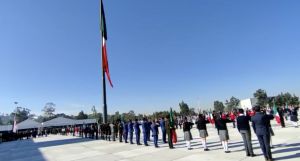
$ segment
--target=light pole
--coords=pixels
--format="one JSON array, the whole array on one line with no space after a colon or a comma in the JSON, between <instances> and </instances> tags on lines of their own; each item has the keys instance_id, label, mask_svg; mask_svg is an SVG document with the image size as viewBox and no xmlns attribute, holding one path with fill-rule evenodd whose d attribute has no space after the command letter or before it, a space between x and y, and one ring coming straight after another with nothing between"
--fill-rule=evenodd
<instances>
[{"instance_id":1,"label":"light pole","mask_svg":"<svg viewBox=\"0 0 300 161\"><path fill-rule=\"evenodd\" d=\"M17 126L16 128L17 124L16 117L17 110L17 106L18 102L14 102L15 106L16 104L16 109L14 119L13 130L12 128L13 133L17 133Z\"/></svg>"},{"instance_id":2,"label":"light pole","mask_svg":"<svg viewBox=\"0 0 300 161\"><path fill-rule=\"evenodd\" d=\"M17 110L17 106L18 102L14 102L15 106L15 118L16 116Z\"/></svg>"}]
</instances>

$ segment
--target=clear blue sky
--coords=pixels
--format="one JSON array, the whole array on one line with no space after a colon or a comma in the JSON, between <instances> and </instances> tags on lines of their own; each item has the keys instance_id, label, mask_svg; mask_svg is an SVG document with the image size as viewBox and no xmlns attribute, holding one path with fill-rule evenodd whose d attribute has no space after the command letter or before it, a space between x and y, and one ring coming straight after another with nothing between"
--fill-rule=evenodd
<instances>
[{"instance_id":1,"label":"clear blue sky","mask_svg":"<svg viewBox=\"0 0 300 161\"><path fill-rule=\"evenodd\" d=\"M243 99L252 96L256 89L261 88L267 90L269 95L277 94L282 91L300 94L300 69L299 65L300 55L300 2L296 0L283 1L279 0L255 0L249 1L233 0L229 1L217 0L164 1L160 0L143 1L139 0L104 0L108 32L108 39L107 44L111 76L114 84L113 90L108 86L107 91L109 113L117 111L126 112L132 109L137 112L144 113L167 109L171 106L177 109L179 101L183 100L193 107L210 108L215 100L223 101L233 96ZM45 1L31 0L0 0L0 112L8 113L13 110L15 101L39 114L46 102L54 102L57 106L57 112L65 112L69 114L76 114L82 109L86 112L90 112L91 107L95 104L99 111L102 106L101 65L100 50L99 13L99 0L49 0Z\"/></svg>"}]
</instances>

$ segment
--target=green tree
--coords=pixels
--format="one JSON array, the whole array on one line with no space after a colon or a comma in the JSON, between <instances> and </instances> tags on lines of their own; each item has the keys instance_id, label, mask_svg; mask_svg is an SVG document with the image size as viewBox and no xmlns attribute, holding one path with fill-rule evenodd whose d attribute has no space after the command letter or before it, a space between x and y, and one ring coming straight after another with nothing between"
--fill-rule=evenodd
<instances>
[{"instance_id":1,"label":"green tree","mask_svg":"<svg viewBox=\"0 0 300 161\"><path fill-rule=\"evenodd\" d=\"M189 115L196 115L195 108L190 108L189 111Z\"/></svg>"},{"instance_id":2,"label":"green tree","mask_svg":"<svg viewBox=\"0 0 300 161\"><path fill-rule=\"evenodd\" d=\"M274 107L274 105L276 97L268 97L268 100L267 101L270 108Z\"/></svg>"},{"instance_id":3,"label":"green tree","mask_svg":"<svg viewBox=\"0 0 300 161\"><path fill-rule=\"evenodd\" d=\"M218 101L214 101L214 109L215 111L219 111L223 112L225 107L223 103L223 102Z\"/></svg>"},{"instance_id":4,"label":"green tree","mask_svg":"<svg viewBox=\"0 0 300 161\"><path fill-rule=\"evenodd\" d=\"M110 114L108 118L109 122L115 122L120 119L121 119L121 116L118 110L117 112L116 110L115 114L111 115Z\"/></svg>"},{"instance_id":5,"label":"green tree","mask_svg":"<svg viewBox=\"0 0 300 161\"><path fill-rule=\"evenodd\" d=\"M76 115L76 119L87 119L88 117L89 116L82 111L80 111L78 115L77 117Z\"/></svg>"},{"instance_id":6,"label":"green tree","mask_svg":"<svg viewBox=\"0 0 300 161\"><path fill-rule=\"evenodd\" d=\"M91 110L92 112L93 117L96 118L97 116L97 111L95 106L93 106Z\"/></svg>"},{"instance_id":7,"label":"green tree","mask_svg":"<svg viewBox=\"0 0 300 161\"><path fill-rule=\"evenodd\" d=\"M266 106L268 103L268 97L266 91L261 89L259 89L253 94L256 99L257 97L258 102L256 103L261 106Z\"/></svg>"},{"instance_id":8,"label":"green tree","mask_svg":"<svg viewBox=\"0 0 300 161\"><path fill-rule=\"evenodd\" d=\"M122 116L125 121L132 120L134 120L136 117L135 112L132 110L131 110L127 113L123 113Z\"/></svg>"},{"instance_id":9,"label":"green tree","mask_svg":"<svg viewBox=\"0 0 300 161\"><path fill-rule=\"evenodd\" d=\"M232 110L237 108L239 106L240 100L239 99L232 96L228 101L227 99L225 103L226 107L227 112L228 111L232 111Z\"/></svg>"},{"instance_id":10,"label":"green tree","mask_svg":"<svg viewBox=\"0 0 300 161\"><path fill-rule=\"evenodd\" d=\"M168 114L169 116L169 111L160 111L158 112L154 112L152 116L152 120L153 119L165 118Z\"/></svg>"},{"instance_id":11,"label":"green tree","mask_svg":"<svg viewBox=\"0 0 300 161\"><path fill-rule=\"evenodd\" d=\"M180 112L180 114L185 116L189 115L190 109L189 111L189 107L183 100L180 104L179 102Z\"/></svg>"},{"instance_id":12,"label":"green tree","mask_svg":"<svg viewBox=\"0 0 300 161\"><path fill-rule=\"evenodd\" d=\"M288 92L286 93L283 94L283 95L285 102L287 105L291 105L292 100L293 96Z\"/></svg>"},{"instance_id":13,"label":"green tree","mask_svg":"<svg viewBox=\"0 0 300 161\"><path fill-rule=\"evenodd\" d=\"M46 103L46 104L42 110L44 113L44 117L48 117L49 118L54 116L55 108L56 105L52 102L50 102Z\"/></svg>"},{"instance_id":14,"label":"green tree","mask_svg":"<svg viewBox=\"0 0 300 161\"><path fill-rule=\"evenodd\" d=\"M99 120L101 116L101 114L97 112L96 108L94 105L91 109L92 114L89 114L88 117L90 119L95 119Z\"/></svg>"},{"instance_id":15,"label":"green tree","mask_svg":"<svg viewBox=\"0 0 300 161\"><path fill-rule=\"evenodd\" d=\"M76 118L73 116L68 115L64 113L57 113L59 114L55 114L53 117L53 118L62 117L72 119Z\"/></svg>"},{"instance_id":16,"label":"green tree","mask_svg":"<svg viewBox=\"0 0 300 161\"><path fill-rule=\"evenodd\" d=\"M284 94L280 93L282 94L277 95L275 98L275 103L277 107L281 107L286 105L286 100Z\"/></svg>"},{"instance_id":17,"label":"green tree","mask_svg":"<svg viewBox=\"0 0 300 161\"><path fill-rule=\"evenodd\" d=\"M31 110L27 108L19 107L18 106L14 112L10 114L12 119L13 118L14 118L15 115L16 117L16 119L17 123L21 122L29 118L30 114L30 112ZM13 120L11 120L11 123L13 123Z\"/></svg>"},{"instance_id":18,"label":"green tree","mask_svg":"<svg viewBox=\"0 0 300 161\"><path fill-rule=\"evenodd\" d=\"M102 123L103 121L103 117L102 113L98 113L99 119L98 118L98 123Z\"/></svg>"},{"instance_id":19,"label":"green tree","mask_svg":"<svg viewBox=\"0 0 300 161\"><path fill-rule=\"evenodd\" d=\"M298 97L294 94L291 100L290 105L296 107L294 106L299 106L299 97Z\"/></svg>"}]
</instances>

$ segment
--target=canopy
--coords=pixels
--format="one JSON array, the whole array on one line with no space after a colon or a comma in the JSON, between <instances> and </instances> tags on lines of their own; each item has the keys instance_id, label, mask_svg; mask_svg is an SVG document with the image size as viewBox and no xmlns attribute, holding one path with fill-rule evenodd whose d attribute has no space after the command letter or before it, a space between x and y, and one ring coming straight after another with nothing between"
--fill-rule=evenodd
<instances>
[{"instance_id":1,"label":"canopy","mask_svg":"<svg viewBox=\"0 0 300 161\"><path fill-rule=\"evenodd\" d=\"M31 119L28 119L24 121L19 123L18 125L17 123L17 130L32 129L36 128L40 128L41 126L41 124Z\"/></svg>"}]
</instances>

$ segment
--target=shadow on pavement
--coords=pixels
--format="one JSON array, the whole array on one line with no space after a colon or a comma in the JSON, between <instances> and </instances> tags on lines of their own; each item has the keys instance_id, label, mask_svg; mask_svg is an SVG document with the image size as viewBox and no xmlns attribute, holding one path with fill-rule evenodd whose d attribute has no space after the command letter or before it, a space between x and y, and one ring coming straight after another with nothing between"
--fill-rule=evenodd
<instances>
[{"instance_id":1,"label":"shadow on pavement","mask_svg":"<svg viewBox=\"0 0 300 161\"><path fill-rule=\"evenodd\" d=\"M73 144L82 142L86 142L93 141L92 139L74 138L68 139L70 138L63 140L58 140L39 142L33 142L35 141L31 139L25 140L21 140L5 143L0 145L0 160L7 161L36 161L47 161L47 160L43 155L40 150L40 148L56 146L69 144Z\"/></svg>"},{"instance_id":2,"label":"shadow on pavement","mask_svg":"<svg viewBox=\"0 0 300 161\"><path fill-rule=\"evenodd\" d=\"M279 144L278 147L284 147L284 149L275 150L271 153L275 154L280 153L292 152L296 151L300 151L300 143L293 143L291 144L284 144L286 145ZM285 160L295 158L300 158L300 153L295 153L295 154L279 157L275 158L275 160Z\"/></svg>"}]
</instances>

